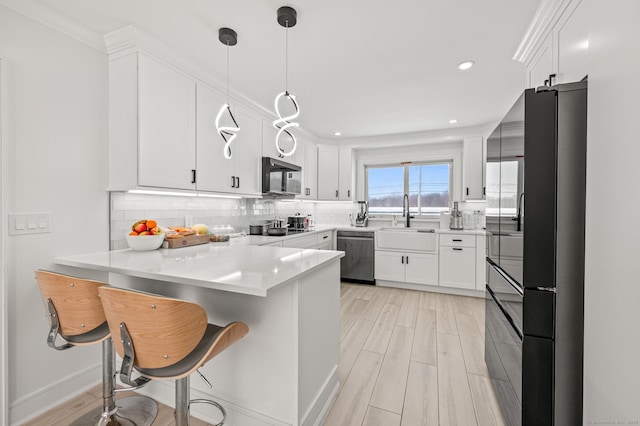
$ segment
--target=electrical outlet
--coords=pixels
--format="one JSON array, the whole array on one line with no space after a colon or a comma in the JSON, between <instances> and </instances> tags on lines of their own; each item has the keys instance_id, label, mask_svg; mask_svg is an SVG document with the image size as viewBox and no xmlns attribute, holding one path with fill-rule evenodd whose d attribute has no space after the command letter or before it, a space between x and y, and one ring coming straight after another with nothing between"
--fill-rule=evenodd
<instances>
[{"instance_id":1,"label":"electrical outlet","mask_svg":"<svg viewBox=\"0 0 640 426\"><path fill-rule=\"evenodd\" d=\"M50 233L52 228L51 223L51 214L47 212L42 213L38 213L16 214L12 213L8 215L9 231L9 235L24 235L31 234Z\"/></svg>"}]
</instances>

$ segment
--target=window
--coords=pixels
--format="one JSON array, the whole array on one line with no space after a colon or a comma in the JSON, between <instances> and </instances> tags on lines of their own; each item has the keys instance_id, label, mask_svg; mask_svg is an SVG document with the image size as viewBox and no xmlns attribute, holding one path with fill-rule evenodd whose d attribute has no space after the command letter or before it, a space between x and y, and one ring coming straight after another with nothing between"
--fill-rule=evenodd
<instances>
[{"instance_id":1,"label":"window","mask_svg":"<svg viewBox=\"0 0 640 426\"><path fill-rule=\"evenodd\" d=\"M411 215L435 214L444 211L448 211L450 206L450 195L452 191L452 162L440 162L436 163L409 164L398 166L366 166L366 175L367 197L369 204L369 212L373 214L402 214L404 194L408 194Z\"/></svg>"}]
</instances>

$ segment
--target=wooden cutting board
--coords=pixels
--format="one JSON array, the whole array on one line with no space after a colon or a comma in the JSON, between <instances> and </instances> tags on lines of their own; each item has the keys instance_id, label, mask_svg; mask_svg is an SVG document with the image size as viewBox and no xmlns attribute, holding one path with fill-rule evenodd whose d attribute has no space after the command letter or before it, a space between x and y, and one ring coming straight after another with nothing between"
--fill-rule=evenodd
<instances>
[{"instance_id":1,"label":"wooden cutting board","mask_svg":"<svg viewBox=\"0 0 640 426\"><path fill-rule=\"evenodd\" d=\"M209 235L192 235L190 236L184 236L180 238L175 238L167 239L166 237L163 243L163 248L169 248L169 249L186 247L196 245L209 243Z\"/></svg>"}]
</instances>

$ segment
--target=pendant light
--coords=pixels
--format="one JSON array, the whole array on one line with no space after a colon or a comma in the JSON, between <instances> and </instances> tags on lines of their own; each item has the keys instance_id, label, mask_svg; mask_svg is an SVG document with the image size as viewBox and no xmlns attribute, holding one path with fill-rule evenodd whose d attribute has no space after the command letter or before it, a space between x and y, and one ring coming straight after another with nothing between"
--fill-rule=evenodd
<instances>
[{"instance_id":1,"label":"pendant light","mask_svg":"<svg viewBox=\"0 0 640 426\"><path fill-rule=\"evenodd\" d=\"M237 44L237 33L233 30L229 28L219 28L219 39L222 44L226 45L227 49L227 97L226 102L220 109L216 117L215 122L216 130L225 143L223 152L226 159L232 158L231 143L237 137L237 133L240 129L232 112L229 105L229 47ZM227 113L234 126L221 126L220 122L224 114Z\"/></svg>"},{"instance_id":2,"label":"pendant light","mask_svg":"<svg viewBox=\"0 0 640 426\"><path fill-rule=\"evenodd\" d=\"M288 130L293 127L298 127L299 123L290 121L299 116L299 108L294 95L290 94L288 90L288 29L296 25L297 21L297 13L293 8L286 6L278 8L277 15L277 20L279 24L285 28L286 41L285 50L285 91L277 95L274 103L275 107L275 111L278 117L273 123L274 127L278 129L275 142L278 153L283 156L291 156L295 151L297 144L295 135ZM282 98L289 100L293 106L295 112L287 116L283 116L280 110L279 103ZM285 151L281 146L281 140L285 135L291 138L293 145L290 151Z\"/></svg>"}]
</instances>

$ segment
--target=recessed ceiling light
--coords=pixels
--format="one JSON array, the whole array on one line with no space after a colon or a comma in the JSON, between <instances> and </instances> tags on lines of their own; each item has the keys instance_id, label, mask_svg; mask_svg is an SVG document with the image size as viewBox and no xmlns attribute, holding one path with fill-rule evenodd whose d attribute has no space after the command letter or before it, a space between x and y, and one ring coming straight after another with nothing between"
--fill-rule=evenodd
<instances>
[{"instance_id":1,"label":"recessed ceiling light","mask_svg":"<svg viewBox=\"0 0 640 426\"><path fill-rule=\"evenodd\" d=\"M453 124L457 123L457 120L456 119L453 119L449 120L450 125L451 124Z\"/></svg>"},{"instance_id":2,"label":"recessed ceiling light","mask_svg":"<svg viewBox=\"0 0 640 426\"><path fill-rule=\"evenodd\" d=\"M474 61L465 61L458 64L458 68L461 70L467 70L471 68L474 65Z\"/></svg>"},{"instance_id":3,"label":"recessed ceiling light","mask_svg":"<svg viewBox=\"0 0 640 426\"><path fill-rule=\"evenodd\" d=\"M334 136L340 136L343 134L339 131L336 131L334 134Z\"/></svg>"}]
</instances>

